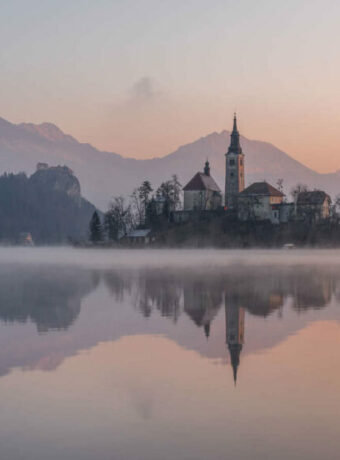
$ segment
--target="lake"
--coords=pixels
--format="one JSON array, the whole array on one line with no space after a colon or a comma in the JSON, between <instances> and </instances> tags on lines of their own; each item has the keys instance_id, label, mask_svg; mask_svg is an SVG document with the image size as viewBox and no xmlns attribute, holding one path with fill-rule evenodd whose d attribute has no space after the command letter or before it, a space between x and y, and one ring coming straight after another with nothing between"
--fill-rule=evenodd
<instances>
[{"instance_id":1,"label":"lake","mask_svg":"<svg viewBox=\"0 0 340 460\"><path fill-rule=\"evenodd\" d=\"M261 250L241 251L209 250L90 250L62 248L1 248L0 253L0 446L1 460L61 460L183 460L262 459L336 460L340 449L340 250Z\"/></svg>"}]
</instances>

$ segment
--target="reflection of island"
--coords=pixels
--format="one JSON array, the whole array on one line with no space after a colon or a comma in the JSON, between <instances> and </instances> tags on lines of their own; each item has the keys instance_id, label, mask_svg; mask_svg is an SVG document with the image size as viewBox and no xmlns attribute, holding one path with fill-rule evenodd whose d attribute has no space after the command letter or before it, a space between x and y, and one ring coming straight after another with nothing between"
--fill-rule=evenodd
<instances>
[{"instance_id":1,"label":"reflection of island","mask_svg":"<svg viewBox=\"0 0 340 460\"><path fill-rule=\"evenodd\" d=\"M39 332L46 332L53 329L67 329L78 317L81 307L81 299L95 288L98 281L90 271L80 270L75 270L71 268L54 268L44 269L23 267L17 268L0 266L0 320L7 322L24 322L31 321L35 323Z\"/></svg>"},{"instance_id":2,"label":"reflection of island","mask_svg":"<svg viewBox=\"0 0 340 460\"><path fill-rule=\"evenodd\" d=\"M293 308L299 311L322 308L330 302L336 286L336 279L335 275L324 270L318 269L263 267L257 267L255 271L252 267L231 267L219 270L213 270L203 273L199 270L186 271L180 270L176 271L164 269L160 270L147 270L140 272L137 277L127 273L108 272L104 274L105 283L118 301L123 301L124 295L133 295L133 303L142 313L146 317L150 317L154 311L160 312L162 316L170 318L176 322L184 311L198 327L203 327L208 336L212 321L216 316L222 303L224 293L228 292L228 298L232 299L242 305L244 309L254 316L266 317L276 311L280 312L286 299L291 297Z\"/></svg>"},{"instance_id":3,"label":"reflection of island","mask_svg":"<svg viewBox=\"0 0 340 460\"><path fill-rule=\"evenodd\" d=\"M274 346L291 334L304 327L309 320L308 310L331 306L318 314L316 318L334 318L336 302L330 302L339 285L340 276L336 271L307 267L240 267L236 266L205 270L199 268L191 269L95 270L47 265L43 267L23 265L19 267L0 265L0 376L14 367L53 369L67 356L75 354L80 350L91 348L101 341L118 339L126 335L151 334L162 334L177 342L182 347L193 350L206 357L225 361L226 351L223 345L226 337L231 363L236 380L241 355ZM97 286L96 292L88 300L80 318L81 300ZM244 350L244 323L245 311L249 314L247 318L247 346ZM22 323L9 328L3 323L9 323ZM43 335L37 334L32 324L41 332L49 332ZM270 321L262 322L260 317L270 317ZM77 323L70 331L70 325ZM220 309L225 302L225 310ZM285 324L279 324L283 318ZM205 340L204 333L210 340Z\"/></svg>"},{"instance_id":4,"label":"reflection of island","mask_svg":"<svg viewBox=\"0 0 340 460\"><path fill-rule=\"evenodd\" d=\"M225 299L225 308L226 330L226 342L228 346L235 384L237 380L237 372L240 361L240 355L244 341L245 312L244 308L240 307L234 302L226 294Z\"/></svg>"}]
</instances>

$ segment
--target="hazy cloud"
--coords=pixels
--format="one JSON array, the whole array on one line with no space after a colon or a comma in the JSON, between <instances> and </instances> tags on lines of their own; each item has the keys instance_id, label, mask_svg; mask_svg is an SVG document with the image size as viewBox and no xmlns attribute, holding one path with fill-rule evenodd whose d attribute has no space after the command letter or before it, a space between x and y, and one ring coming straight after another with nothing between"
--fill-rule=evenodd
<instances>
[{"instance_id":1,"label":"hazy cloud","mask_svg":"<svg viewBox=\"0 0 340 460\"><path fill-rule=\"evenodd\" d=\"M148 76L144 76L136 81L130 89L129 93L130 99L141 101L149 101L153 100L161 94L157 89L154 79Z\"/></svg>"}]
</instances>

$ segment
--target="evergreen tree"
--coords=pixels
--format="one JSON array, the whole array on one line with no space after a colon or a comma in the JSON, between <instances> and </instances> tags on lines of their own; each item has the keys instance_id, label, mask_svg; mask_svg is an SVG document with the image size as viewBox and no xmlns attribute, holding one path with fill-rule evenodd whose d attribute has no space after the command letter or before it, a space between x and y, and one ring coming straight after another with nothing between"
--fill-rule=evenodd
<instances>
[{"instance_id":1,"label":"evergreen tree","mask_svg":"<svg viewBox=\"0 0 340 460\"><path fill-rule=\"evenodd\" d=\"M157 216L157 211L156 202L154 198L152 196L152 198L148 203L146 209L146 224L151 227L154 228L158 227L159 221L158 214Z\"/></svg>"},{"instance_id":2,"label":"evergreen tree","mask_svg":"<svg viewBox=\"0 0 340 460\"><path fill-rule=\"evenodd\" d=\"M149 201L149 197L153 190L151 184L148 180L145 180L139 188L139 196L144 206L144 209L146 213L146 208Z\"/></svg>"},{"instance_id":3,"label":"evergreen tree","mask_svg":"<svg viewBox=\"0 0 340 460\"><path fill-rule=\"evenodd\" d=\"M98 214L97 211L94 211L89 225L90 231L90 239L93 243L97 243L101 241L102 241L103 237L102 227L100 219Z\"/></svg>"}]
</instances>

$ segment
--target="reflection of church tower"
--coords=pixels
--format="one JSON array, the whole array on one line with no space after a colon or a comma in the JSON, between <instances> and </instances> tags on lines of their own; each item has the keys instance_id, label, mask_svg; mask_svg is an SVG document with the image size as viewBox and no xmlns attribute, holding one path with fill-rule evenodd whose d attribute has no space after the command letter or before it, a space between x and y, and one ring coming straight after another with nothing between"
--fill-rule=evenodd
<instances>
[{"instance_id":1,"label":"reflection of church tower","mask_svg":"<svg viewBox=\"0 0 340 460\"><path fill-rule=\"evenodd\" d=\"M233 302L228 300L226 295L225 309L226 317L226 342L228 345L235 384L237 380L237 372L240 360L240 355L244 341L244 322L245 312L244 308L236 306Z\"/></svg>"}]
</instances>

